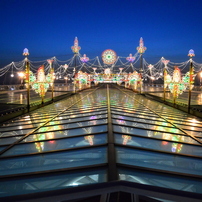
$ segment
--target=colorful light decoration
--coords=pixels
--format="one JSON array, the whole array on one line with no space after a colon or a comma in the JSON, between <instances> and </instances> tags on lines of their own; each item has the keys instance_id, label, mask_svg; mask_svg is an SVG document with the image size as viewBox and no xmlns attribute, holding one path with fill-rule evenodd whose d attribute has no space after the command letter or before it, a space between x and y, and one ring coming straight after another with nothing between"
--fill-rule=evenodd
<instances>
[{"instance_id":1,"label":"colorful light decoration","mask_svg":"<svg viewBox=\"0 0 202 202\"><path fill-rule=\"evenodd\" d=\"M133 55L131 54L128 55L130 56L125 59L131 63L134 62L135 58L136 57L131 56Z\"/></svg>"},{"instance_id":2,"label":"colorful light decoration","mask_svg":"<svg viewBox=\"0 0 202 202\"><path fill-rule=\"evenodd\" d=\"M78 44L78 39L79 38L75 37L74 44L71 48L74 54L80 53L78 52L82 49L81 48Z\"/></svg>"},{"instance_id":3,"label":"colorful light decoration","mask_svg":"<svg viewBox=\"0 0 202 202\"><path fill-rule=\"evenodd\" d=\"M86 55L85 53L83 56L83 57L80 58L80 60L84 63L88 62L89 60L89 59Z\"/></svg>"},{"instance_id":4,"label":"colorful light decoration","mask_svg":"<svg viewBox=\"0 0 202 202\"><path fill-rule=\"evenodd\" d=\"M191 80L193 84L194 80L194 76L192 71L191 74L191 78L190 76L190 72L187 72L185 76L183 77L181 77L181 73L179 68L176 66L175 65L175 69L173 73L173 77L171 79L171 77L167 72L165 68L164 71L164 89L168 86L170 91L173 95L174 100L174 104L175 104L176 98L186 90L187 86L191 85L190 84L189 81Z\"/></svg>"},{"instance_id":5,"label":"colorful light decoration","mask_svg":"<svg viewBox=\"0 0 202 202\"><path fill-rule=\"evenodd\" d=\"M125 86L129 88L131 87L135 90L137 90L138 83L139 85L141 81L141 75L136 71L132 72L134 73L130 73L129 72L128 77L125 83Z\"/></svg>"},{"instance_id":6,"label":"colorful light decoration","mask_svg":"<svg viewBox=\"0 0 202 202\"><path fill-rule=\"evenodd\" d=\"M114 64L117 58L116 53L116 52L110 49L106 49L108 50L103 51L102 55L102 59L105 64Z\"/></svg>"},{"instance_id":7,"label":"colorful light decoration","mask_svg":"<svg viewBox=\"0 0 202 202\"><path fill-rule=\"evenodd\" d=\"M90 83L90 81L87 73L81 71L77 71L79 72L75 75L74 82L75 85L78 86L78 87L80 90L86 87L87 87L88 83Z\"/></svg>"},{"instance_id":8,"label":"colorful light decoration","mask_svg":"<svg viewBox=\"0 0 202 202\"><path fill-rule=\"evenodd\" d=\"M191 58L195 56L194 51L193 49L190 49L188 53L188 56Z\"/></svg>"},{"instance_id":9,"label":"colorful light decoration","mask_svg":"<svg viewBox=\"0 0 202 202\"><path fill-rule=\"evenodd\" d=\"M137 50L139 54L143 54L146 50L147 49L144 45L143 39L141 36L139 43L139 47L138 45Z\"/></svg>"},{"instance_id":10,"label":"colorful light decoration","mask_svg":"<svg viewBox=\"0 0 202 202\"><path fill-rule=\"evenodd\" d=\"M45 95L49 87L49 85L53 85L54 77L54 71L52 68L50 72L47 76L45 76L44 67L43 65L38 69L37 74L37 78L35 77L31 71L29 72L31 72L30 79L30 84L32 85L32 89L36 91L35 92L39 94L42 99L42 103L43 103Z\"/></svg>"},{"instance_id":11,"label":"colorful light decoration","mask_svg":"<svg viewBox=\"0 0 202 202\"><path fill-rule=\"evenodd\" d=\"M26 56L30 55L29 54L29 52L27 48L26 47L23 51L23 55Z\"/></svg>"},{"instance_id":12,"label":"colorful light decoration","mask_svg":"<svg viewBox=\"0 0 202 202\"><path fill-rule=\"evenodd\" d=\"M166 68L167 68L167 64L171 61L169 60L165 60L163 57L161 61L164 63L165 67Z\"/></svg>"}]
</instances>

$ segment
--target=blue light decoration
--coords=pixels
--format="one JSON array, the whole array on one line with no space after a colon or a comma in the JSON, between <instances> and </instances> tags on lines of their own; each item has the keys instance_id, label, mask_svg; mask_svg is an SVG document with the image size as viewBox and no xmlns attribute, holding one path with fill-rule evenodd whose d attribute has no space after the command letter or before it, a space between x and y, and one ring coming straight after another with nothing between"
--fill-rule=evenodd
<instances>
[{"instance_id":1,"label":"blue light decoration","mask_svg":"<svg viewBox=\"0 0 202 202\"><path fill-rule=\"evenodd\" d=\"M188 56L192 58L193 57L195 56L194 51L193 49L190 49L188 53Z\"/></svg>"},{"instance_id":2,"label":"blue light decoration","mask_svg":"<svg viewBox=\"0 0 202 202\"><path fill-rule=\"evenodd\" d=\"M26 47L23 51L23 55L26 56L30 55L29 54L29 52L27 48Z\"/></svg>"},{"instance_id":3,"label":"blue light decoration","mask_svg":"<svg viewBox=\"0 0 202 202\"><path fill-rule=\"evenodd\" d=\"M74 44L75 45L71 47L71 48L74 54L75 52L75 54L79 53L79 51L81 48L82 47L78 46L78 39L79 38L75 37Z\"/></svg>"}]
</instances>

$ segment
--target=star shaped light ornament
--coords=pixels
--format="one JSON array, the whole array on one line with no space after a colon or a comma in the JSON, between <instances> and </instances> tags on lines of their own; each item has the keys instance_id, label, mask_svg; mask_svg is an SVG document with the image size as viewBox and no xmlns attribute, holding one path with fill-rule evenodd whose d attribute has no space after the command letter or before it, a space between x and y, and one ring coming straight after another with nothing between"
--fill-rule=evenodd
<instances>
[{"instance_id":1,"label":"star shaped light ornament","mask_svg":"<svg viewBox=\"0 0 202 202\"><path fill-rule=\"evenodd\" d=\"M76 54L80 52L78 51L82 48L79 46L78 45L78 39L79 38L75 37L74 44L71 48L74 54L75 53Z\"/></svg>"},{"instance_id":2,"label":"star shaped light ornament","mask_svg":"<svg viewBox=\"0 0 202 202\"><path fill-rule=\"evenodd\" d=\"M139 42L139 46L137 48L138 53L143 54L146 50L147 49L144 45L143 38L141 37Z\"/></svg>"},{"instance_id":3,"label":"star shaped light ornament","mask_svg":"<svg viewBox=\"0 0 202 202\"><path fill-rule=\"evenodd\" d=\"M89 59L86 55L85 53L83 56L83 57L80 58L80 60L84 63L88 62L89 60Z\"/></svg>"},{"instance_id":4,"label":"star shaped light ornament","mask_svg":"<svg viewBox=\"0 0 202 202\"><path fill-rule=\"evenodd\" d=\"M132 63L135 59L136 58L131 55L133 54L129 54L129 57L126 58L126 60Z\"/></svg>"}]
</instances>

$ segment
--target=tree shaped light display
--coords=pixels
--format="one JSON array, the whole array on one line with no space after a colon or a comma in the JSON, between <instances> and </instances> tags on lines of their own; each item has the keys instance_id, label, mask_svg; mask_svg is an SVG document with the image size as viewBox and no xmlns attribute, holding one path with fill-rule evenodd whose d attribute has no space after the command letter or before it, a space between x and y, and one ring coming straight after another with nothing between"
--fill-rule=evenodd
<instances>
[{"instance_id":1,"label":"tree shaped light display","mask_svg":"<svg viewBox=\"0 0 202 202\"><path fill-rule=\"evenodd\" d=\"M44 71L44 67L43 65L38 69L37 73L37 77L36 78L33 74L34 81L32 83L31 81L32 89L36 91L35 92L39 94L42 99L42 103L44 103L44 98L47 91L49 87L49 85L53 85L54 79L54 71L51 69L50 73L46 76Z\"/></svg>"},{"instance_id":2,"label":"tree shaped light display","mask_svg":"<svg viewBox=\"0 0 202 202\"><path fill-rule=\"evenodd\" d=\"M135 90L137 90L138 83L139 85L141 82L141 75L136 71L132 72L134 73L130 73L129 72L128 77L125 83L125 85L126 87L131 88Z\"/></svg>"},{"instance_id":3,"label":"tree shaped light display","mask_svg":"<svg viewBox=\"0 0 202 202\"><path fill-rule=\"evenodd\" d=\"M77 71L79 72L75 75L74 82L75 86L78 86L79 90L81 90L86 87L88 86L86 85L88 85L90 81L87 73L81 71Z\"/></svg>"},{"instance_id":4,"label":"tree shaped light display","mask_svg":"<svg viewBox=\"0 0 202 202\"><path fill-rule=\"evenodd\" d=\"M181 76L181 72L179 68L176 65L173 73L173 77L170 76L167 72L167 70L164 70L164 88L168 87L170 91L173 94L174 102L175 105L176 99L177 97L184 92L189 84L187 81L188 79L189 81L189 72L183 77Z\"/></svg>"}]
</instances>

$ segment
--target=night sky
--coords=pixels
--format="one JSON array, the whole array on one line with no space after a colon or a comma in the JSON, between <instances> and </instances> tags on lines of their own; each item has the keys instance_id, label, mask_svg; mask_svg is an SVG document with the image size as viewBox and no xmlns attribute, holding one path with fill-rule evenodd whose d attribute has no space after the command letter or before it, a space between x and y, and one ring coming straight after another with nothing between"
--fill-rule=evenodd
<instances>
[{"instance_id":1,"label":"night sky","mask_svg":"<svg viewBox=\"0 0 202 202\"><path fill-rule=\"evenodd\" d=\"M81 48L80 54L87 54L88 57L93 58L97 56L101 57L102 52L106 49L112 49L116 52L118 56L127 57L130 53L135 54L136 48L139 44L140 37L143 37L145 45L147 49L144 55L145 60L153 64L159 60L162 56L174 62L182 62L189 59L187 55L190 49L194 49L196 56L194 60L199 63L202 63L202 1L200 0L133 0L30 0L0 0L0 68L13 61L20 61L24 59L22 52L24 48L28 48L30 53L29 59L33 61L37 61L49 58L55 56L60 60L65 60L70 59L73 55L71 48L75 37L78 37Z\"/></svg>"}]
</instances>

